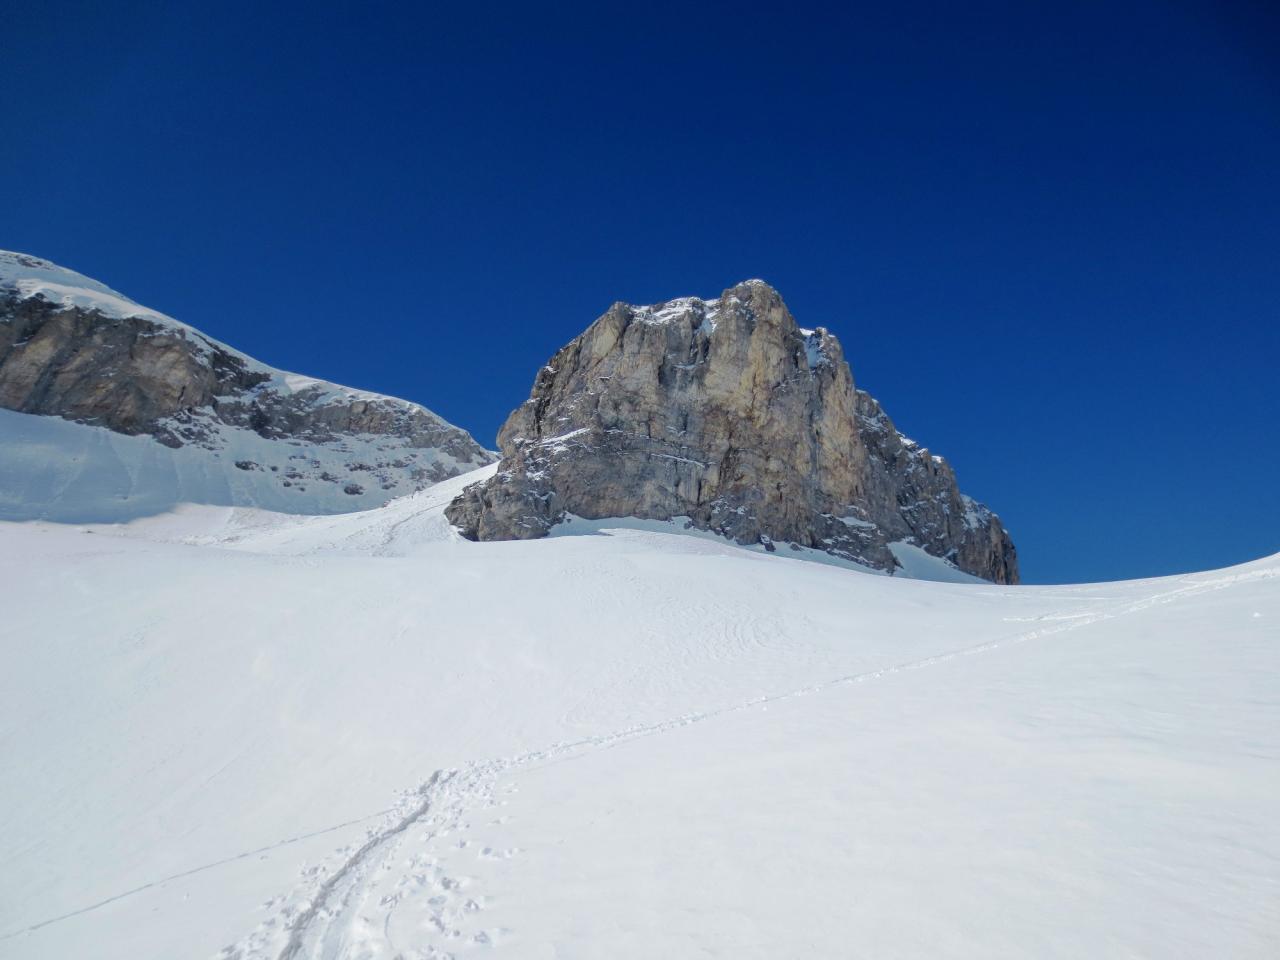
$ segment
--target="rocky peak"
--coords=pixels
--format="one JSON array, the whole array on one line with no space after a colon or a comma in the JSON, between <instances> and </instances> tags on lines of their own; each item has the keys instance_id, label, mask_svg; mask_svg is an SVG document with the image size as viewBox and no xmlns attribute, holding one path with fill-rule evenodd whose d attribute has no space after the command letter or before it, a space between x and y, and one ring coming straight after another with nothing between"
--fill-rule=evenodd
<instances>
[{"instance_id":1,"label":"rocky peak","mask_svg":"<svg viewBox=\"0 0 1280 960\"><path fill-rule=\"evenodd\" d=\"M468 538L484 540L537 538L568 517L674 519L746 543L814 548L871 567L892 572L900 544L918 547L974 575L1000 583L1017 582L1016 553L996 515L959 492L950 465L900 435L874 400L856 389L838 339L826 330L800 328L775 289L756 279L730 288L714 300L687 297L647 307L616 303L538 371L530 398L512 413L498 436L502 460L494 478L472 486L449 507L448 516Z\"/></svg>"}]
</instances>

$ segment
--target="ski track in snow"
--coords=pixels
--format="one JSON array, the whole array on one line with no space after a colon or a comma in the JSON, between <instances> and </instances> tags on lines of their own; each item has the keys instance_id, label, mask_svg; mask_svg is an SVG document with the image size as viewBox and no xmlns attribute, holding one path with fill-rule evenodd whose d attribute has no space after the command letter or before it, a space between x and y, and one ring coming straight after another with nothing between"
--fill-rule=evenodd
<instances>
[{"instance_id":1,"label":"ski track in snow","mask_svg":"<svg viewBox=\"0 0 1280 960\"><path fill-rule=\"evenodd\" d=\"M271 844L237 854L152 881L107 898L85 907L0 935L0 941L12 939L22 934L30 933L59 922L91 912L115 902L148 890L225 865L246 859L375 819L390 811L382 811L371 815L284 839Z\"/></svg>"},{"instance_id":2,"label":"ski track in snow","mask_svg":"<svg viewBox=\"0 0 1280 960\"><path fill-rule=\"evenodd\" d=\"M462 945L496 946L508 931L500 927L485 930L478 921L484 898L468 890L469 878L448 876L430 849L449 834L469 829L468 815L500 804L495 795L499 777L522 768L581 757L597 750L750 709L934 665L1075 630L1199 594L1276 576L1278 571L1271 569L1198 581L1120 605L1119 609L1047 614L1033 619L1053 625L870 671L840 677L777 694L766 695L711 710L688 713L659 722L557 744L513 757L472 763L460 769L437 772L410 796L418 800L407 812L393 817L317 884L307 884L272 903L285 905L242 941L221 951L221 960L305 959L330 960L387 955L408 960L446 960ZM392 932L397 908L419 914L415 947L398 951ZM507 859L520 851L483 849L480 855ZM400 859L400 848L412 838L417 852ZM281 933L288 935L282 948L278 945Z\"/></svg>"},{"instance_id":3,"label":"ski track in snow","mask_svg":"<svg viewBox=\"0 0 1280 960\"><path fill-rule=\"evenodd\" d=\"M497 946L510 930L483 926L484 896L470 889L471 878L450 875L434 850L452 833L464 834L455 846L467 848L471 816L502 804L497 797L499 778L523 768L581 758L591 752L747 710L889 676L1064 633L1196 595L1278 576L1275 568L1208 579L1182 578L1183 585L1128 602L1118 597L1091 597L1115 605L1088 611L1064 611L1013 619L1048 624L1031 630L897 664L832 679L715 708L552 745L511 757L472 762L456 769L438 770L390 809L296 836L153 881L76 910L0 935L3 941L82 915L137 894L195 874L381 817L360 845L338 850L326 864L304 868L299 886L263 905L271 913L246 937L216 954L222 960L344 960L348 958L386 956L408 960L443 960L463 946ZM505 860L520 852L485 848L478 852L481 858ZM398 950L395 937L407 925L414 944Z\"/></svg>"}]
</instances>

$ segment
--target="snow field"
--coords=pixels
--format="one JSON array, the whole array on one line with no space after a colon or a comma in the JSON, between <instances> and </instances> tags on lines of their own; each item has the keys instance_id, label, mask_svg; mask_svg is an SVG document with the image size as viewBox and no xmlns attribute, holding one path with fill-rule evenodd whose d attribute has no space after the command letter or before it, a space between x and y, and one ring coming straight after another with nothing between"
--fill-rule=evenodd
<instances>
[{"instance_id":1,"label":"snow field","mask_svg":"<svg viewBox=\"0 0 1280 960\"><path fill-rule=\"evenodd\" d=\"M440 510L475 473L367 513L308 518L237 508L192 507L124 525L0 524L0 576L10 599L0 630L8 667L0 676L0 808L0 956L193 957L850 957L1270 957L1280 936L1280 834L1273 803L1280 790L1280 557L1184 578L1051 588L975 586L872 576L660 530L608 526L531 543L469 544L453 535Z\"/></svg>"}]
</instances>

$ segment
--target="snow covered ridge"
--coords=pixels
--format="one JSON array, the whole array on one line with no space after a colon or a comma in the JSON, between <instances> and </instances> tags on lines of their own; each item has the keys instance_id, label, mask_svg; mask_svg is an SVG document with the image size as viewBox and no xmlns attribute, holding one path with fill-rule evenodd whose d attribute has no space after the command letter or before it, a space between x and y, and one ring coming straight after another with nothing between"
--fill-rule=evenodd
<instances>
[{"instance_id":1,"label":"snow covered ridge","mask_svg":"<svg viewBox=\"0 0 1280 960\"><path fill-rule=\"evenodd\" d=\"M0 287L16 291L21 298L39 297L67 308L75 307L96 310L104 316L113 318L144 317L168 324L186 327L176 320L144 307L97 281L44 259L14 252L0 250Z\"/></svg>"},{"instance_id":2,"label":"snow covered ridge","mask_svg":"<svg viewBox=\"0 0 1280 960\"><path fill-rule=\"evenodd\" d=\"M285 393L305 396L309 402L318 403L358 400L387 403L413 408L435 417L430 411L413 402L344 386L270 367L170 316L141 305L98 281L44 259L10 251L0 250L0 297L6 293L22 300L35 298L68 310L75 309L96 313L104 319L119 320L134 318L144 319L193 340L193 349L206 359L212 351L219 350L241 360L247 369L268 375L273 389Z\"/></svg>"},{"instance_id":3,"label":"snow covered ridge","mask_svg":"<svg viewBox=\"0 0 1280 960\"><path fill-rule=\"evenodd\" d=\"M257 505L287 512L326 513L365 509L492 461L495 457L464 432L418 404L275 369L171 317L138 304L100 282L37 257L0 250L0 409L76 421L84 431L6 419L0 441L8 487L0 493L0 516L11 518L114 519L187 501L232 505Z\"/></svg>"}]
</instances>

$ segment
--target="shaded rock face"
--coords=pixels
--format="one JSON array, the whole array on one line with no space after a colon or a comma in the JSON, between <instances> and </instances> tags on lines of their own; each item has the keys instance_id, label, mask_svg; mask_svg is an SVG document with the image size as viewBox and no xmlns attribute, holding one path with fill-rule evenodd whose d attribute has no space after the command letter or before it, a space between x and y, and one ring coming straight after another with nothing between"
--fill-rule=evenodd
<instances>
[{"instance_id":1,"label":"shaded rock face","mask_svg":"<svg viewBox=\"0 0 1280 960\"><path fill-rule=\"evenodd\" d=\"M308 483L336 485L352 498L349 509L365 508L492 462L496 458L465 432L417 404L277 371L166 316L140 306L94 281L38 258L0 251L0 407L23 413L55 416L131 435L148 435L169 448L197 447L210 452L250 450L254 459L234 462L240 470L274 470L276 482L293 497L305 492ZM309 498L298 497L299 510L311 509Z\"/></svg>"},{"instance_id":2,"label":"shaded rock face","mask_svg":"<svg viewBox=\"0 0 1280 960\"><path fill-rule=\"evenodd\" d=\"M197 340L178 328L166 327L142 317L112 317L78 307L65 308L39 297L26 299L0 292L0 406L20 412L57 416L103 426L126 434L155 433L172 444L176 443L165 420L199 408L212 407L220 397L237 398L270 379L267 374L251 372L244 361L208 341Z\"/></svg>"},{"instance_id":3,"label":"shaded rock face","mask_svg":"<svg viewBox=\"0 0 1280 960\"><path fill-rule=\"evenodd\" d=\"M130 434L150 434L169 446L212 441L214 423L245 427L265 438L296 438L317 443L330 442L345 434L393 434L414 447L439 449L463 463L477 467L492 462L492 456L463 431L413 403L372 395L335 401L327 383L285 392L273 388L274 378L247 358L197 334L139 317L111 317L77 307L64 308L40 298L4 297L0 290L0 406L20 412L59 416Z\"/></svg>"},{"instance_id":4,"label":"shaded rock face","mask_svg":"<svg viewBox=\"0 0 1280 960\"><path fill-rule=\"evenodd\" d=\"M691 524L745 544L797 544L887 571L896 567L890 544L910 542L968 572L1000 584L1018 582L1016 552L996 515L959 492L951 466L899 434L874 399L856 389L838 340L824 329L800 329L776 291L756 280L728 289L718 300L682 299L647 308L617 303L539 371L529 400L512 413L498 436L502 459L494 478L469 487L446 511L465 537L481 540L537 538L571 514L591 519L626 516L653 519L687 518Z\"/></svg>"}]
</instances>

